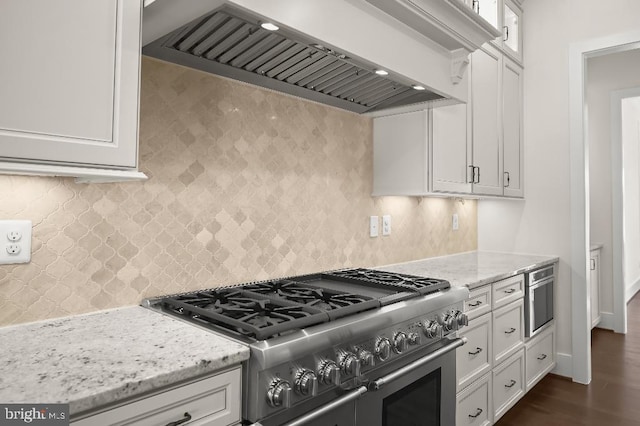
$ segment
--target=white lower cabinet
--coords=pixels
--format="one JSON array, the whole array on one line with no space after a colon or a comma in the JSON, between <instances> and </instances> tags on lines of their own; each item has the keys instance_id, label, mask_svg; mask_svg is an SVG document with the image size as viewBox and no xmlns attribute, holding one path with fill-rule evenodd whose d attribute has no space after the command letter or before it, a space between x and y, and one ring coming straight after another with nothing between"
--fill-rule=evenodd
<instances>
[{"instance_id":1,"label":"white lower cabinet","mask_svg":"<svg viewBox=\"0 0 640 426\"><path fill-rule=\"evenodd\" d=\"M492 392L492 374L490 373L485 375L457 395L456 402L457 406L456 411L456 426L487 426L492 424Z\"/></svg>"},{"instance_id":2,"label":"white lower cabinet","mask_svg":"<svg viewBox=\"0 0 640 426\"><path fill-rule=\"evenodd\" d=\"M494 363L498 364L518 350L524 345L524 303L522 298L504 307L493 311L493 343Z\"/></svg>"},{"instance_id":3,"label":"white lower cabinet","mask_svg":"<svg viewBox=\"0 0 640 426\"><path fill-rule=\"evenodd\" d=\"M494 413L494 421L496 421L524 395L526 389L525 384L525 358L524 349L521 349L504 362L494 368L493 373L493 391Z\"/></svg>"},{"instance_id":4,"label":"white lower cabinet","mask_svg":"<svg viewBox=\"0 0 640 426\"><path fill-rule=\"evenodd\" d=\"M551 325L544 331L526 343L526 387L527 391L540 381L544 376L554 368L556 364L555 359L555 348L554 331L555 327Z\"/></svg>"},{"instance_id":5,"label":"white lower cabinet","mask_svg":"<svg viewBox=\"0 0 640 426\"><path fill-rule=\"evenodd\" d=\"M467 344L457 350L456 357L457 391L461 390L483 375L491 371L493 357L492 354L492 342L491 335L492 331L491 322L491 314L486 314L470 321L468 326L461 331L459 335L468 339Z\"/></svg>"},{"instance_id":6,"label":"white lower cabinet","mask_svg":"<svg viewBox=\"0 0 640 426\"><path fill-rule=\"evenodd\" d=\"M555 367L555 322L551 322L533 338L525 340L524 331L524 275L520 274L471 290L469 298L464 303L464 312L469 316L469 325L458 332L459 336L467 338L467 343L458 349L456 354L457 398L456 425L490 425L502 417L518 400Z\"/></svg>"},{"instance_id":7,"label":"white lower cabinet","mask_svg":"<svg viewBox=\"0 0 640 426\"><path fill-rule=\"evenodd\" d=\"M96 426L117 425L154 426L159 425L176 424L198 426L223 426L234 425L240 422L241 380L241 366L231 370L181 386L141 399L71 422L72 426Z\"/></svg>"}]
</instances>

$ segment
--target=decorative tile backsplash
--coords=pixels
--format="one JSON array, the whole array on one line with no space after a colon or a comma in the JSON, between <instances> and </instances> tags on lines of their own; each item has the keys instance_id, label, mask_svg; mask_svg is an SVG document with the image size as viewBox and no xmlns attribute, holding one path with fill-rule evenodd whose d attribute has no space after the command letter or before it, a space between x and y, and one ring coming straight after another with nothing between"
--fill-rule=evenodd
<instances>
[{"instance_id":1,"label":"decorative tile backsplash","mask_svg":"<svg viewBox=\"0 0 640 426\"><path fill-rule=\"evenodd\" d=\"M372 119L159 61L144 58L142 76L140 140L140 169L150 177L147 182L114 184L75 184L73 179L12 176L0 176L0 219L30 219L34 222L32 263L0 266L0 326L139 303L143 297L353 266L369 267L477 249L477 202L432 198L386 197L372 198ZM392 215L392 235L373 238L368 237L369 215ZM451 231L452 213L459 213L460 230Z\"/></svg>"}]
</instances>

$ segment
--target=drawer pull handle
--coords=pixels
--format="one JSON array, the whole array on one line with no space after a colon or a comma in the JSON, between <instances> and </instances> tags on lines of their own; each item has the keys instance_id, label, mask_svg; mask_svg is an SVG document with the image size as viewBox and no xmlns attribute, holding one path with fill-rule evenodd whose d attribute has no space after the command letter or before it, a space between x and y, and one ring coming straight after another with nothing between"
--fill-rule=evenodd
<instances>
[{"instance_id":1,"label":"drawer pull handle","mask_svg":"<svg viewBox=\"0 0 640 426\"><path fill-rule=\"evenodd\" d=\"M476 307L481 305L482 303L482 301L476 301L472 303L469 303L468 306L470 307Z\"/></svg>"},{"instance_id":2,"label":"drawer pull handle","mask_svg":"<svg viewBox=\"0 0 640 426\"><path fill-rule=\"evenodd\" d=\"M475 409L477 410L475 414L469 414L468 416L471 418L476 418L482 414L483 410L480 408Z\"/></svg>"},{"instance_id":3,"label":"drawer pull handle","mask_svg":"<svg viewBox=\"0 0 640 426\"><path fill-rule=\"evenodd\" d=\"M180 420L168 423L166 426L177 426L187 422L191 420L192 418L192 416L187 412L184 413L184 418Z\"/></svg>"},{"instance_id":4,"label":"drawer pull handle","mask_svg":"<svg viewBox=\"0 0 640 426\"><path fill-rule=\"evenodd\" d=\"M469 355L476 355L482 352L482 348L478 347L477 347L475 351L471 352L468 352Z\"/></svg>"},{"instance_id":5,"label":"drawer pull handle","mask_svg":"<svg viewBox=\"0 0 640 426\"><path fill-rule=\"evenodd\" d=\"M507 388L512 388L516 383L516 381L512 379L509 384L507 384L503 385Z\"/></svg>"},{"instance_id":6,"label":"drawer pull handle","mask_svg":"<svg viewBox=\"0 0 640 426\"><path fill-rule=\"evenodd\" d=\"M511 289L504 290L504 293L509 294L511 294L515 292L517 290L513 288L509 288Z\"/></svg>"},{"instance_id":7,"label":"drawer pull handle","mask_svg":"<svg viewBox=\"0 0 640 426\"><path fill-rule=\"evenodd\" d=\"M546 354L542 354L536 358L539 360L543 360L547 358L547 355Z\"/></svg>"},{"instance_id":8,"label":"drawer pull handle","mask_svg":"<svg viewBox=\"0 0 640 426\"><path fill-rule=\"evenodd\" d=\"M511 328L503 333L507 334L511 334L515 332L516 330L516 329L512 327L513 328Z\"/></svg>"}]
</instances>

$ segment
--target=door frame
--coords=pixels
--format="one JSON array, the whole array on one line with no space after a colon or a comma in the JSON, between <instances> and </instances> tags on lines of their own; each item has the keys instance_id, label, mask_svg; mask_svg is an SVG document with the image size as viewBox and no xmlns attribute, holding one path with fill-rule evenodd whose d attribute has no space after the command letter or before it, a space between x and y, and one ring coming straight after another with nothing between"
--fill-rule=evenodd
<instances>
[{"instance_id":1,"label":"door frame","mask_svg":"<svg viewBox=\"0 0 640 426\"><path fill-rule=\"evenodd\" d=\"M570 44L569 61L569 110L571 204L571 245L572 335L572 377L575 382L587 384L591 382L591 336L589 276L590 223L589 204L589 157L587 125L588 121L588 112L586 106L587 61L590 58L640 48L640 31L624 33L574 43Z\"/></svg>"}]
</instances>

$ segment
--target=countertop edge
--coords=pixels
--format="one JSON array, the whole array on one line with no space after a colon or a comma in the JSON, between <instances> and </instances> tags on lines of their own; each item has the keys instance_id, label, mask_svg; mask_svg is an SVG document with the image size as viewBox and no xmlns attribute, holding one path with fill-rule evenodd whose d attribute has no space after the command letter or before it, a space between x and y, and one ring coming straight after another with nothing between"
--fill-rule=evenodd
<instances>
[{"instance_id":1,"label":"countertop edge","mask_svg":"<svg viewBox=\"0 0 640 426\"><path fill-rule=\"evenodd\" d=\"M552 257L550 259L538 262L525 267L520 268L514 271L489 277L476 282L468 283L464 285L472 290L491 284L495 282L537 269L543 267L559 262L559 257Z\"/></svg>"}]
</instances>

